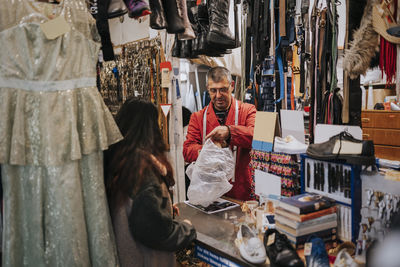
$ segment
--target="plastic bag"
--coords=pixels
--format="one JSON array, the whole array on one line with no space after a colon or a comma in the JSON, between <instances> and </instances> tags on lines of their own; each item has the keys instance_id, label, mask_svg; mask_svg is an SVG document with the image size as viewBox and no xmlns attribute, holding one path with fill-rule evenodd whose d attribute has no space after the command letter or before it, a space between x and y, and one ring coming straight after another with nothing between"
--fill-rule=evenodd
<instances>
[{"instance_id":1,"label":"plastic bag","mask_svg":"<svg viewBox=\"0 0 400 267\"><path fill-rule=\"evenodd\" d=\"M205 143L198 157L197 161L188 166L186 173L191 180L187 195L190 203L197 205L199 204L206 207L230 190L233 186L228 181L233 178L235 165L233 154L229 147L225 148L221 148L216 145L209 138Z\"/></svg>"}]
</instances>

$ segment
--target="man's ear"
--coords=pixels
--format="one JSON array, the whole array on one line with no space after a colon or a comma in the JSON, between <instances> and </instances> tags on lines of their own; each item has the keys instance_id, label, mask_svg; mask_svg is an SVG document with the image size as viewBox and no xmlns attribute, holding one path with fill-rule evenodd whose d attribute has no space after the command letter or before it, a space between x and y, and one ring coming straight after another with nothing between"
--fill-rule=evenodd
<instances>
[{"instance_id":1,"label":"man's ear","mask_svg":"<svg viewBox=\"0 0 400 267\"><path fill-rule=\"evenodd\" d=\"M234 86L232 81L230 84L230 88L229 91L231 94L234 90Z\"/></svg>"}]
</instances>

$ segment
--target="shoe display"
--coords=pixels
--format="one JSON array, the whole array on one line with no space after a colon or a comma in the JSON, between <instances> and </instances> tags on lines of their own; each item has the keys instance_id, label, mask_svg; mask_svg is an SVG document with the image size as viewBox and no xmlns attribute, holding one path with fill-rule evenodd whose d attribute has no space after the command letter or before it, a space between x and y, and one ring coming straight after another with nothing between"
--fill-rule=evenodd
<instances>
[{"instance_id":1,"label":"shoe display","mask_svg":"<svg viewBox=\"0 0 400 267\"><path fill-rule=\"evenodd\" d=\"M175 57L180 57L180 53L182 44L182 41L178 40L177 34L176 36L175 34L175 39L174 44L172 50L172 56Z\"/></svg>"},{"instance_id":2,"label":"shoe display","mask_svg":"<svg viewBox=\"0 0 400 267\"><path fill-rule=\"evenodd\" d=\"M178 39L183 40L191 40L196 38L196 36L194 32L188 17L188 12L186 0L178 0L177 3L179 7L179 8L182 12L182 16L185 29L183 33L179 33L178 35Z\"/></svg>"},{"instance_id":3,"label":"shoe display","mask_svg":"<svg viewBox=\"0 0 400 267\"><path fill-rule=\"evenodd\" d=\"M310 144L307 149L307 155L313 158L323 160L338 160L346 162L351 164L362 165L375 165L374 145L371 140L361 140L355 139L352 135L345 131L331 137L328 141L318 144Z\"/></svg>"},{"instance_id":4,"label":"shoe display","mask_svg":"<svg viewBox=\"0 0 400 267\"><path fill-rule=\"evenodd\" d=\"M122 16L128 12L128 11L125 5L122 0L111 0L108 9L108 17L109 19L118 17Z\"/></svg>"},{"instance_id":5,"label":"shoe display","mask_svg":"<svg viewBox=\"0 0 400 267\"><path fill-rule=\"evenodd\" d=\"M297 253L290 243L290 242L285 235L280 233L274 229L268 229L264 235L264 244L266 251L268 257L272 266L279 267L304 267L304 263L299 257Z\"/></svg>"},{"instance_id":6,"label":"shoe display","mask_svg":"<svg viewBox=\"0 0 400 267\"><path fill-rule=\"evenodd\" d=\"M145 0L124 0L126 7L127 5L128 10L128 14L130 18L138 18L147 15L151 14L150 8L148 4Z\"/></svg>"},{"instance_id":7,"label":"shoe display","mask_svg":"<svg viewBox=\"0 0 400 267\"><path fill-rule=\"evenodd\" d=\"M166 22L165 12L161 0L151 0L149 1L151 13L150 16L150 28L158 30L167 28L167 20Z\"/></svg>"},{"instance_id":8,"label":"shoe display","mask_svg":"<svg viewBox=\"0 0 400 267\"><path fill-rule=\"evenodd\" d=\"M229 12L230 0L208 0L207 3L209 16L209 20L210 28L207 37L207 41L211 44L213 44L225 49L231 49L236 48L236 42L229 28Z\"/></svg>"},{"instance_id":9,"label":"shoe display","mask_svg":"<svg viewBox=\"0 0 400 267\"><path fill-rule=\"evenodd\" d=\"M306 266L309 267L330 267L329 258L325 248L325 244L321 238L317 237L314 237L310 238L309 243L311 243L311 251L310 255L306 256Z\"/></svg>"},{"instance_id":10,"label":"shoe display","mask_svg":"<svg viewBox=\"0 0 400 267\"><path fill-rule=\"evenodd\" d=\"M162 0L163 6L164 8L167 21L167 32L170 33L183 33L185 30L185 26L182 14L184 12L180 9L181 7L176 0Z\"/></svg>"},{"instance_id":11,"label":"shoe display","mask_svg":"<svg viewBox=\"0 0 400 267\"><path fill-rule=\"evenodd\" d=\"M251 263L256 264L260 264L266 262L266 254L265 249L262 242L252 230L246 224L242 224L239 229L237 236L236 243L239 248L240 254L245 260Z\"/></svg>"},{"instance_id":12,"label":"shoe display","mask_svg":"<svg viewBox=\"0 0 400 267\"><path fill-rule=\"evenodd\" d=\"M279 137L275 137L274 148L274 152L280 152L290 154L298 154L305 153L307 149L307 145L304 144L299 141L292 136L290 135L289 135L284 138Z\"/></svg>"}]
</instances>

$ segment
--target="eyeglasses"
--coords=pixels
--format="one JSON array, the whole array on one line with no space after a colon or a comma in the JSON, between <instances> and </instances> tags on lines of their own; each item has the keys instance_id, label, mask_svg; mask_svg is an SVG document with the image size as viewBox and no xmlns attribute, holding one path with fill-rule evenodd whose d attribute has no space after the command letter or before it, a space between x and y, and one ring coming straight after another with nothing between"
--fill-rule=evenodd
<instances>
[{"instance_id":1,"label":"eyeglasses","mask_svg":"<svg viewBox=\"0 0 400 267\"><path fill-rule=\"evenodd\" d=\"M224 87L222 88L212 88L208 89L211 94L215 94L219 91L220 94L225 93L227 93L229 91L229 87Z\"/></svg>"}]
</instances>

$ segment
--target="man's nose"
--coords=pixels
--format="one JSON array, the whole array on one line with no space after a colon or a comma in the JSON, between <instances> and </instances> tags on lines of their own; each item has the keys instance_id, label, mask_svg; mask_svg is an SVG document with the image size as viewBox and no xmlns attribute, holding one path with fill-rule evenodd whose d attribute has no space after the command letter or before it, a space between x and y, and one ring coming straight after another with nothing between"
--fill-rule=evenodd
<instances>
[{"instance_id":1,"label":"man's nose","mask_svg":"<svg viewBox=\"0 0 400 267\"><path fill-rule=\"evenodd\" d=\"M216 95L217 99L218 98L222 95L221 94L220 90L217 90Z\"/></svg>"}]
</instances>

